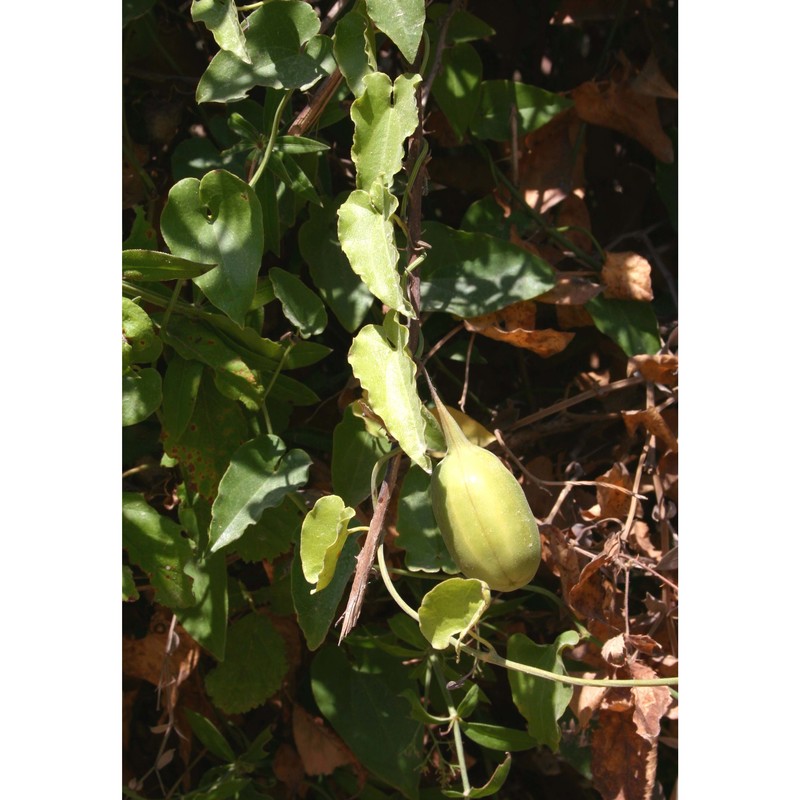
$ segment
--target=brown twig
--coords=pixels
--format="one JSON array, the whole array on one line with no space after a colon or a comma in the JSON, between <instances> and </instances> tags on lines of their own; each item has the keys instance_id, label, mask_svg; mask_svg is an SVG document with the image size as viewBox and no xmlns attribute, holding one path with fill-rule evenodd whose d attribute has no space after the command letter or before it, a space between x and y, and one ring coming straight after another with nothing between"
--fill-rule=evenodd
<instances>
[{"instance_id":1,"label":"brown twig","mask_svg":"<svg viewBox=\"0 0 800 800\"><path fill-rule=\"evenodd\" d=\"M331 98L336 91L342 79L342 74L337 67L332 74L325 79L304 109L298 115L287 131L289 135L304 135L315 123Z\"/></svg>"},{"instance_id":2,"label":"brown twig","mask_svg":"<svg viewBox=\"0 0 800 800\"><path fill-rule=\"evenodd\" d=\"M384 522L396 482L399 458L399 454L390 460L380 488L378 498L363 546L357 558L355 574L346 607L341 619L342 625L339 643L349 634L356 625L363 603L370 571L374 563L377 549L382 537Z\"/></svg>"}]
</instances>

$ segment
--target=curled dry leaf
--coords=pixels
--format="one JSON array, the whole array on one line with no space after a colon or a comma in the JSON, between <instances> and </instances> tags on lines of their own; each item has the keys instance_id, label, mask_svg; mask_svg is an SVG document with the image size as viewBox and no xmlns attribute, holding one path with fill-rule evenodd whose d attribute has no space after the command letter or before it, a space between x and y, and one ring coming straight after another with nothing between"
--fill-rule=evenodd
<instances>
[{"instance_id":1,"label":"curled dry leaf","mask_svg":"<svg viewBox=\"0 0 800 800\"><path fill-rule=\"evenodd\" d=\"M648 302L653 301L653 294L651 280L651 267L647 260L635 252L608 253L601 270L601 279L605 285L604 296L611 299L633 300Z\"/></svg>"},{"instance_id":2,"label":"curled dry leaf","mask_svg":"<svg viewBox=\"0 0 800 800\"><path fill-rule=\"evenodd\" d=\"M356 758L337 735L326 727L321 719L313 716L298 705L294 705L292 715L293 736L305 773L312 776L332 774L336 768L350 764L354 766L360 775L362 788L364 776Z\"/></svg>"},{"instance_id":3,"label":"curled dry leaf","mask_svg":"<svg viewBox=\"0 0 800 800\"><path fill-rule=\"evenodd\" d=\"M542 540L542 549L543 559L552 573L560 578L562 589L562 596L567 597L572 588L579 582L581 573L578 557L574 549L570 547L568 538L561 529L553 525L540 525L540 533Z\"/></svg>"},{"instance_id":4,"label":"curled dry leaf","mask_svg":"<svg viewBox=\"0 0 800 800\"><path fill-rule=\"evenodd\" d=\"M597 496L600 518L610 518L623 519L627 516L631 501L630 494L614 490L608 486L597 485ZM633 480L624 464L616 463L604 474L596 478L600 482L631 490L633 485Z\"/></svg>"},{"instance_id":5,"label":"curled dry leaf","mask_svg":"<svg viewBox=\"0 0 800 800\"><path fill-rule=\"evenodd\" d=\"M625 639L625 635L622 633L604 642L602 647L601 654L604 660L612 667L621 667L627 662L627 648Z\"/></svg>"},{"instance_id":6,"label":"curled dry leaf","mask_svg":"<svg viewBox=\"0 0 800 800\"><path fill-rule=\"evenodd\" d=\"M652 52L638 73L631 81L631 88L641 94L657 98L678 99L678 93L669 83L659 68L656 54Z\"/></svg>"},{"instance_id":7,"label":"curled dry leaf","mask_svg":"<svg viewBox=\"0 0 800 800\"><path fill-rule=\"evenodd\" d=\"M643 410L631 411L622 411L622 418L630 435L641 425L651 434L657 437L665 446L667 450L678 453L678 440L658 409L652 407Z\"/></svg>"},{"instance_id":8,"label":"curled dry leaf","mask_svg":"<svg viewBox=\"0 0 800 800\"><path fill-rule=\"evenodd\" d=\"M654 545L650 537L650 530L648 524L641 520L634 521L631 531L632 536L628 543L633 545L635 549L647 556L656 560L660 559L662 555L662 551Z\"/></svg>"},{"instance_id":9,"label":"curled dry leaf","mask_svg":"<svg viewBox=\"0 0 800 800\"><path fill-rule=\"evenodd\" d=\"M536 309L534 301L521 301L496 312L465 320L464 324L467 330L531 351L542 357L549 357L564 350L575 334L551 329L535 330Z\"/></svg>"},{"instance_id":10,"label":"curled dry leaf","mask_svg":"<svg viewBox=\"0 0 800 800\"><path fill-rule=\"evenodd\" d=\"M667 686L638 686L631 689L634 701L633 721L638 735L652 743L656 742L660 732L661 726L660 720L667 712L672 702L671 695ZM632 662L629 667L631 677L638 680L648 680L658 677L657 673L650 667L640 662Z\"/></svg>"},{"instance_id":11,"label":"curled dry leaf","mask_svg":"<svg viewBox=\"0 0 800 800\"><path fill-rule=\"evenodd\" d=\"M581 306L563 305L556 305L556 315L559 326L566 329L584 327L593 327L595 324L593 319L589 313Z\"/></svg>"},{"instance_id":12,"label":"curled dry leaf","mask_svg":"<svg viewBox=\"0 0 800 800\"><path fill-rule=\"evenodd\" d=\"M569 705L570 709L578 721L579 729L585 730L597 711L608 689L604 687L592 686L575 686ZM595 679L599 677L597 673L581 673L578 677Z\"/></svg>"},{"instance_id":13,"label":"curled dry leaf","mask_svg":"<svg viewBox=\"0 0 800 800\"><path fill-rule=\"evenodd\" d=\"M585 182L583 171L585 144L580 137L580 121L572 108L568 109L525 136L518 164L519 188L529 206L542 213L569 197L575 189L582 188Z\"/></svg>"},{"instance_id":14,"label":"curled dry leaf","mask_svg":"<svg viewBox=\"0 0 800 800\"><path fill-rule=\"evenodd\" d=\"M590 81L582 84L572 91L571 96L575 104L574 111L580 119L586 122L615 130L636 140L652 153L658 160L670 164L674 162L673 144L661 126L656 98L638 91L634 86L630 69L623 69L621 76L615 80L600 82Z\"/></svg>"},{"instance_id":15,"label":"curled dry leaf","mask_svg":"<svg viewBox=\"0 0 800 800\"><path fill-rule=\"evenodd\" d=\"M631 376L637 372L645 379L671 388L678 384L678 356L670 353L652 355L638 355L631 357L628 361L627 375Z\"/></svg>"},{"instance_id":16,"label":"curled dry leaf","mask_svg":"<svg viewBox=\"0 0 800 800\"><path fill-rule=\"evenodd\" d=\"M580 616L598 624L590 626L591 631L604 641L614 636L624 629L624 619L617 609L621 606L621 596L614 583L602 573L602 568L612 563L617 554L604 552L584 567L577 584L572 588L567 596L570 607Z\"/></svg>"}]
</instances>

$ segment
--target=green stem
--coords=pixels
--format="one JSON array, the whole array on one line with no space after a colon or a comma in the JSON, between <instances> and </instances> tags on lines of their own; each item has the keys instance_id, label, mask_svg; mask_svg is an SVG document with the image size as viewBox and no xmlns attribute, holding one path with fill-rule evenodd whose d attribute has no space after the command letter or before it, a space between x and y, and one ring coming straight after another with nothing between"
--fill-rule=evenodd
<instances>
[{"instance_id":1,"label":"green stem","mask_svg":"<svg viewBox=\"0 0 800 800\"><path fill-rule=\"evenodd\" d=\"M471 789L469 781L466 761L460 727L460 720L450 692L445 681L440 660L437 655L432 655L430 658L436 678L444 697L452 724L452 730L461 778L464 797L469 797Z\"/></svg>"},{"instance_id":2,"label":"green stem","mask_svg":"<svg viewBox=\"0 0 800 800\"><path fill-rule=\"evenodd\" d=\"M637 680L633 679L591 679L559 674L506 659L495 652L484 652L458 642L454 637L450 637L449 644L481 661L521 672L548 680L569 685L607 687L671 686L678 684L678 677ZM377 552L380 571L385 585L390 594L401 609L412 618L419 622L419 614L404 601L395 588L389 575L381 545Z\"/></svg>"},{"instance_id":3,"label":"green stem","mask_svg":"<svg viewBox=\"0 0 800 800\"><path fill-rule=\"evenodd\" d=\"M261 161L255 173L249 182L250 188L254 188L265 169L269 160L274 147L281 118L286 105L294 92L288 91L281 100L274 116L270 133L270 137L267 144Z\"/></svg>"},{"instance_id":4,"label":"green stem","mask_svg":"<svg viewBox=\"0 0 800 800\"><path fill-rule=\"evenodd\" d=\"M184 282L183 280L177 280L173 292L162 318L160 327L162 331L166 328Z\"/></svg>"}]
</instances>

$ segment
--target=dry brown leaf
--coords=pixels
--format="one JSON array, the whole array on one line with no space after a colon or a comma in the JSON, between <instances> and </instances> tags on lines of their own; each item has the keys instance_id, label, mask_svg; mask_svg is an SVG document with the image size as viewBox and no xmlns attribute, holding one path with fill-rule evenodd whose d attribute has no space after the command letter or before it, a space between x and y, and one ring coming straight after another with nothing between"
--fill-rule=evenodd
<instances>
[{"instance_id":1,"label":"dry brown leaf","mask_svg":"<svg viewBox=\"0 0 800 800\"><path fill-rule=\"evenodd\" d=\"M547 553L546 564L554 574L560 578L562 589L562 596L567 597L572 588L579 582L581 573L578 557L574 549L569 546L569 542L563 531L554 525L542 525L539 530L543 540L543 553Z\"/></svg>"},{"instance_id":2,"label":"dry brown leaf","mask_svg":"<svg viewBox=\"0 0 800 800\"><path fill-rule=\"evenodd\" d=\"M583 164L585 144L580 138L580 123L573 109L568 109L555 117L549 122L525 136L523 148L518 164L518 186L529 206L542 213L570 196L574 190L584 186Z\"/></svg>"},{"instance_id":3,"label":"dry brown leaf","mask_svg":"<svg viewBox=\"0 0 800 800\"><path fill-rule=\"evenodd\" d=\"M631 81L631 88L638 93L658 98L678 99L678 93L668 82L659 68L656 54L652 52L638 73Z\"/></svg>"},{"instance_id":4,"label":"dry brown leaf","mask_svg":"<svg viewBox=\"0 0 800 800\"><path fill-rule=\"evenodd\" d=\"M360 769L357 759L337 735L326 727L321 719L313 716L298 705L294 705L292 716L293 736L305 773L312 776L332 774L336 768L350 764Z\"/></svg>"},{"instance_id":5,"label":"dry brown leaf","mask_svg":"<svg viewBox=\"0 0 800 800\"><path fill-rule=\"evenodd\" d=\"M582 84L572 91L571 96L575 104L574 109L578 117L586 122L615 130L636 140L652 153L658 160L670 164L674 162L674 152L672 142L662 128L656 98L637 91L630 85L631 76L627 70L621 79L601 82L590 81Z\"/></svg>"},{"instance_id":6,"label":"dry brown leaf","mask_svg":"<svg viewBox=\"0 0 800 800\"><path fill-rule=\"evenodd\" d=\"M564 350L575 334L548 329L535 330L536 309L535 302L529 300L519 302L495 312L470 319L464 320L464 326L468 330L511 345L530 350L543 357L549 357Z\"/></svg>"},{"instance_id":7,"label":"dry brown leaf","mask_svg":"<svg viewBox=\"0 0 800 800\"><path fill-rule=\"evenodd\" d=\"M582 306L602 292L603 287L581 273L562 273L556 279L556 285L547 292L537 297L535 301L560 306Z\"/></svg>"},{"instance_id":8,"label":"dry brown leaf","mask_svg":"<svg viewBox=\"0 0 800 800\"><path fill-rule=\"evenodd\" d=\"M653 294L651 280L651 267L647 260L635 252L627 252L615 253L607 252L605 261L601 270L601 279L605 285L604 296L611 299L633 300L649 302L653 300Z\"/></svg>"},{"instance_id":9,"label":"dry brown leaf","mask_svg":"<svg viewBox=\"0 0 800 800\"><path fill-rule=\"evenodd\" d=\"M569 705L570 709L575 716L578 722L579 729L584 730L596 713L608 689L604 687L590 686L575 686ZM580 673L578 677L594 679L598 677L598 673Z\"/></svg>"},{"instance_id":10,"label":"dry brown leaf","mask_svg":"<svg viewBox=\"0 0 800 800\"><path fill-rule=\"evenodd\" d=\"M556 305L556 316L559 326L564 329L584 327L593 327L595 324L593 318L582 306Z\"/></svg>"},{"instance_id":11,"label":"dry brown leaf","mask_svg":"<svg viewBox=\"0 0 800 800\"><path fill-rule=\"evenodd\" d=\"M652 407L646 409L634 411L622 411L622 418L629 434L633 433L640 424L651 434L654 435L666 445L666 449L678 453L678 442L677 438L658 409Z\"/></svg>"},{"instance_id":12,"label":"dry brown leaf","mask_svg":"<svg viewBox=\"0 0 800 800\"><path fill-rule=\"evenodd\" d=\"M632 498L629 494L617 491L607 486L597 485L597 498L600 509L600 518L607 518L626 519ZM598 477L597 481L626 489L631 491L633 484L633 480L625 466L620 463L615 463L606 473Z\"/></svg>"},{"instance_id":13,"label":"dry brown leaf","mask_svg":"<svg viewBox=\"0 0 800 800\"><path fill-rule=\"evenodd\" d=\"M603 645L601 650L601 654L604 660L611 666L617 668L622 666L626 663L627 657L627 650L624 632L606 641Z\"/></svg>"},{"instance_id":14,"label":"dry brown leaf","mask_svg":"<svg viewBox=\"0 0 800 800\"><path fill-rule=\"evenodd\" d=\"M585 192L581 189L576 189L557 206L554 212L554 227L569 229L562 232L562 236L571 242L577 248L591 252L594 244L590 235L591 229L591 219L588 207L583 198Z\"/></svg>"},{"instance_id":15,"label":"dry brown leaf","mask_svg":"<svg viewBox=\"0 0 800 800\"><path fill-rule=\"evenodd\" d=\"M305 776L302 762L296 750L287 743L283 742L278 746L273 762L273 771L276 778L287 786L291 797L305 797L308 791L308 787L305 783Z\"/></svg>"},{"instance_id":16,"label":"dry brown leaf","mask_svg":"<svg viewBox=\"0 0 800 800\"><path fill-rule=\"evenodd\" d=\"M638 734L630 712L624 713L601 709L598 715L598 723L592 735L592 764L593 786L605 800L650 800L654 788L657 756L656 747Z\"/></svg>"},{"instance_id":17,"label":"dry brown leaf","mask_svg":"<svg viewBox=\"0 0 800 800\"><path fill-rule=\"evenodd\" d=\"M619 633L624 627L624 620L617 610L619 593L612 582L602 574L601 569L614 561L615 554L603 553L585 566L576 585L572 587L567 596L569 605L577 614L586 619L601 623L592 630L603 642Z\"/></svg>"},{"instance_id":18,"label":"dry brown leaf","mask_svg":"<svg viewBox=\"0 0 800 800\"><path fill-rule=\"evenodd\" d=\"M630 376L638 372L647 380L669 387L675 387L678 382L678 356L670 353L653 355L639 355L631 357L628 362L627 374Z\"/></svg>"},{"instance_id":19,"label":"dry brown leaf","mask_svg":"<svg viewBox=\"0 0 800 800\"><path fill-rule=\"evenodd\" d=\"M663 491L666 497L674 502L678 501L678 457L676 452L667 452L661 458L658 463L658 472L661 478Z\"/></svg>"},{"instance_id":20,"label":"dry brown leaf","mask_svg":"<svg viewBox=\"0 0 800 800\"><path fill-rule=\"evenodd\" d=\"M661 729L660 719L667 713L672 701L668 686L638 686L631 689L634 700L633 722L639 735L650 742L655 744ZM659 677L657 673L650 667L639 662L634 662L629 665L631 677L637 680L647 680Z\"/></svg>"},{"instance_id":21,"label":"dry brown leaf","mask_svg":"<svg viewBox=\"0 0 800 800\"><path fill-rule=\"evenodd\" d=\"M663 554L661 550L655 546L650 538L650 532L649 525L642 520L637 520L633 522L632 531L632 543L638 551L651 558L657 560L661 558Z\"/></svg>"}]
</instances>

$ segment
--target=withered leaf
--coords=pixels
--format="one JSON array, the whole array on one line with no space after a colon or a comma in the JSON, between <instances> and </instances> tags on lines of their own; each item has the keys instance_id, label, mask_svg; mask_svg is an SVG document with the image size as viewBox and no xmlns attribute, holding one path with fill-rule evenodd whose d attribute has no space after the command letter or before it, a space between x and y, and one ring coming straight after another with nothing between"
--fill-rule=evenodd
<instances>
[{"instance_id":1,"label":"withered leaf","mask_svg":"<svg viewBox=\"0 0 800 800\"><path fill-rule=\"evenodd\" d=\"M581 306L588 302L603 291L603 287L586 276L579 273L564 273L557 277L555 286L547 292L537 297L537 302L553 304L557 306Z\"/></svg>"},{"instance_id":2,"label":"withered leaf","mask_svg":"<svg viewBox=\"0 0 800 800\"><path fill-rule=\"evenodd\" d=\"M293 737L306 774L311 776L332 774L337 767L349 764L359 766L356 758L337 735L323 724L322 720L314 717L298 705L294 705L292 716Z\"/></svg>"},{"instance_id":3,"label":"withered leaf","mask_svg":"<svg viewBox=\"0 0 800 800\"><path fill-rule=\"evenodd\" d=\"M661 729L660 721L670 707L672 700L668 687L664 686L642 686L631 689L634 700L633 720L638 735L653 743L657 740ZM634 662L629 665L630 676L638 680L652 679L658 677L657 673L647 665L639 662Z\"/></svg>"},{"instance_id":4,"label":"withered leaf","mask_svg":"<svg viewBox=\"0 0 800 800\"><path fill-rule=\"evenodd\" d=\"M663 442L667 449L678 453L678 439L667 424L661 413L657 408L652 407L647 409L632 411L622 411L622 418L629 434L632 434L640 424L651 434L655 436Z\"/></svg>"},{"instance_id":5,"label":"withered leaf","mask_svg":"<svg viewBox=\"0 0 800 800\"><path fill-rule=\"evenodd\" d=\"M600 276L606 287L604 292L604 296L611 299L632 300L647 302L653 301L653 294L651 280L651 268L649 262L640 255L634 252L625 252L615 253L607 252Z\"/></svg>"},{"instance_id":6,"label":"withered leaf","mask_svg":"<svg viewBox=\"0 0 800 800\"><path fill-rule=\"evenodd\" d=\"M597 485L597 498L600 509L600 518L608 518L625 519L631 504L631 495L623 492L617 491L611 487ZM599 482L631 490L633 483L632 479L623 463L615 463L607 472L597 478Z\"/></svg>"},{"instance_id":7,"label":"withered leaf","mask_svg":"<svg viewBox=\"0 0 800 800\"><path fill-rule=\"evenodd\" d=\"M674 387L678 382L678 356L670 353L652 355L636 355L629 359L627 372L629 376L638 371L646 380L669 387Z\"/></svg>"},{"instance_id":8,"label":"withered leaf","mask_svg":"<svg viewBox=\"0 0 800 800\"><path fill-rule=\"evenodd\" d=\"M605 634L597 631L600 638L607 639L615 635L624 628L624 620L617 610L619 593L612 582L602 574L602 568L613 561L613 555L603 553L584 567L578 583L570 590L568 597L569 604L576 613L587 619L594 620L602 624Z\"/></svg>"},{"instance_id":9,"label":"withered leaf","mask_svg":"<svg viewBox=\"0 0 800 800\"><path fill-rule=\"evenodd\" d=\"M570 709L578 721L578 725L581 730L586 728L597 711L608 689L604 687L590 686L576 686L570 701ZM595 673L581 673L579 677L595 679L599 676Z\"/></svg>"},{"instance_id":10,"label":"withered leaf","mask_svg":"<svg viewBox=\"0 0 800 800\"><path fill-rule=\"evenodd\" d=\"M547 545L543 550L549 554L548 565L552 572L560 578L563 596L567 597L572 588L579 582L581 572L577 554L574 549L570 546L567 538L561 529L553 525L542 525L539 532L545 540Z\"/></svg>"}]
</instances>

